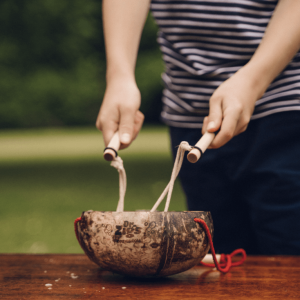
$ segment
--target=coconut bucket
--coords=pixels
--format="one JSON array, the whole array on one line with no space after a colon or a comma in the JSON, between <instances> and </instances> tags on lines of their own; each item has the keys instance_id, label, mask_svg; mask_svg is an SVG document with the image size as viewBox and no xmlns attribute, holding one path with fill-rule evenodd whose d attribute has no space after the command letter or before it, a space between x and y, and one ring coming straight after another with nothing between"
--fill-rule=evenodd
<instances>
[{"instance_id":1,"label":"coconut bucket","mask_svg":"<svg viewBox=\"0 0 300 300\"><path fill-rule=\"evenodd\" d=\"M114 212L87 211L82 213L81 220L77 223L78 229L78 240L82 248L88 257L95 263L105 270L111 271L115 273L134 276L164 276L171 275L185 271L191 268L200 262L208 252L209 248L208 240L205 232L202 227L193 220L200 217L208 226L212 235L213 230L213 225L210 212Z\"/></svg>"},{"instance_id":2,"label":"coconut bucket","mask_svg":"<svg viewBox=\"0 0 300 300\"><path fill-rule=\"evenodd\" d=\"M75 220L75 230L78 241L86 254L91 260L103 269L120 274L134 276L166 276L176 274L187 270L198 264L209 251L211 238L213 234L213 224L210 212L200 211L168 212L168 208L170 203L174 182L180 170L185 151L189 150L188 159L192 162L196 162L214 138L214 134L206 133L193 148L186 142L182 142L179 146L170 181L151 211L124 211L124 200L126 189L126 175L121 158L116 155L120 144L117 132L106 149L104 155L105 159L112 161L111 165L115 167L119 173L120 195L117 211L94 211L90 210L82 213L81 217ZM167 194L167 199L164 211L155 211Z\"/></svg>"}]
</instances>

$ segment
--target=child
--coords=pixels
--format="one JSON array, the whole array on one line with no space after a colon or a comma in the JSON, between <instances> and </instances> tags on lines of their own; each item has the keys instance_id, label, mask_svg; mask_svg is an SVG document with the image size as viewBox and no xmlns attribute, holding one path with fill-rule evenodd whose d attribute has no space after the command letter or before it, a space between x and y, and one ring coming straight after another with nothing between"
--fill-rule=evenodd
<instances>
[{"instance_id":1,"label":"child","mask_svg":"<svg viewBox=\"0 0 300 300\"><path fill-rule=\"evenodd\" d=\"M218 132L210 147L217 150L209 150L196 165L184 162L180 175L181 182L187 198L189 210L211 210L215 226L214 244L217 251L226 253L242 246L248 253L279 254L300 254L300 160L297 155L300 151L300 56L298 52L300 47L300 0L294 0L242 0L165 1L153 0L151 4L152 13L160 29L158 41L162 50L166 68L163 77L164 83L162 119L169 125L173 148L185 139L192 145L197 142L205 131ZM143 123L143 116L139 109L141 99L134 77L134 71L140 37L149 7L149 1L139 0L103 0L103 16L107 61L107 87L96 125L103 133L106 146L115 131L119 130L122 148L128 147L137 135Z\"/></svg>"}]
</instances>

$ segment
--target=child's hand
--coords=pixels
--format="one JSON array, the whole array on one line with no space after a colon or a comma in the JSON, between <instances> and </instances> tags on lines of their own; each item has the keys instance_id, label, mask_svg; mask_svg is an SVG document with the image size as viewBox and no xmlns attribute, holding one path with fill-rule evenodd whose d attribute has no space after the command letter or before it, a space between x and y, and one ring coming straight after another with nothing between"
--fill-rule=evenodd
<instances>
[{"instance_id":1,"label":"child's hand","mask_svg":"<svg viewBox=\"0 0 300 300\"><path fill-rule=\"evenodd\" d=\"M113 135L118 130L119 130L121 145L120 149L128 147L138 134L142 126L144 119L144 115L139 110L141 99L140 92L133 80L121 78L115 78L109 82L106 89L103 101L96 123L97 128L102 131L105 144L107 146Z\"/></svg>"},{"instance_id":2,"label":"child's hand","mask_svg":"<svg viewBox=\"0 0 300 300\"><path fill-rule=\"evenodd\" d=\"M216 136L209 148L218 148L224 145L233 137L245 131L247 127L254 110L255 102L261 97L263 93L257 86L246 71L242 68L230 78L220 85L213 94L210 99L210 104L209 115L204 120L202 131L203 135L207 131L214 132L220 129L219 133Z\"/></svg>"},{"instance_id":3,"label":"child's hand","mask_svg":"<svg viewBox=\"0 0 300 300\"><path fill-rule=\"evenodd\" d=\"M271 83L286 66L300 49L300 0L282 0L279 1L259 46L248 63L230 78L217 88L210 100L210 107L209 116L205 118L203 126L203 133L207 130L210 132L214 132L220 128L219 132L212 143L210 148L216 148L220 147L226 143L234 136L246 130L248 124L255 107L255 102L260 98Z\"/></svg>"}]
</instances>

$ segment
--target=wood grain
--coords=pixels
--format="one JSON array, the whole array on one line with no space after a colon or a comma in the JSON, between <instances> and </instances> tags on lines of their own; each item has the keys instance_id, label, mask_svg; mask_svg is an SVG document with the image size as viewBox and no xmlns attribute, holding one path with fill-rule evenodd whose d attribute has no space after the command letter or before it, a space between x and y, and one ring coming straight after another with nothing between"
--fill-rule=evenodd
<instances>
[{"instance_id":1,"label":"wood grain","mask_svg":"<svg viewBox=\"0 0 300 300\"><path fill-rule=\"evenodd\" d=\"M197 266L183 273L164 278L133 278L115 275L110 272L101 270L84 255L31 255L1 254L0 259L0 299L128 299L157 299L161 300L178 299L300 299L300 257L284 256L265 257L261 256L249 256L243 266L235 268L225 275L211 269ZM51 290L46 284L52 284Z\"/></svg>"}]
</instances>

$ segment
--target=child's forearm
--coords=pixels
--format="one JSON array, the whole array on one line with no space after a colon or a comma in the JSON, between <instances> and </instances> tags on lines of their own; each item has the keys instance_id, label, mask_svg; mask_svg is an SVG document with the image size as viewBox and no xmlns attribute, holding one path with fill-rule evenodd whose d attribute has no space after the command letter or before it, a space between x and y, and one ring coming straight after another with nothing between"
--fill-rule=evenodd
<instances>
[{"instance_id":1,"label":"child's forearm","mask_svg":"<svg viewBox=\"0 0 300 300\"><path fill-rule=\"evenodd\" d=\"M271 83L287 65L300 48L300 0L280 0L271 19L264 36L259 46L253 56L248 63L218 87L210 98L210 107L209 114L204 120L203 129L203 133L207 130L211 132L220 131L210 146L212 148L218 148L224 145L233 137L246 130L254 110L256 101L262 97L264 93Z\"/></svg>"},{"instance_id":2,"label":"child's forearm","mask_svg":"<svg viewBox=\"0 0 300 300\"><path fill-rule=\"evenodd\" d=\"M107 79L108 81L113 77L121 75L129 76L134 78L134 72L139 45L141 34L147 15L149 8L150 0L103 0L103 22L105 42L107 66Z\"/></svg>"},{"instance_id":3,"label":"child's forearm","mask_svg":"<svg viewBox=\"0 0 300 300\"><path fill-rule=\"evenodd\" d=\"M141 34L147 15L149 8L150 0L103 0L103 22L106 53L107 68L106 73L107 84L105 93L96 123L97 128L102 131L105 145L107 145L117 130L119 134L122 148L128 147L137 135L143 123L144 116L139 110L141 99L140 93L135 81L135 67Z\"/></svg>"},{"instance_id":4,"label":"child's forearm","mask_svg":"<svg viewBox=\"0 0 300 300\"><path fill-rule=\"evenodd\" d=\"M261 43L249 63L245 65L244 70L252 81L260 90L260 97L263 94L270 84L288 64L300 48L300 0L280 0L271 19Z\"/></svg>"}]
</instances>

